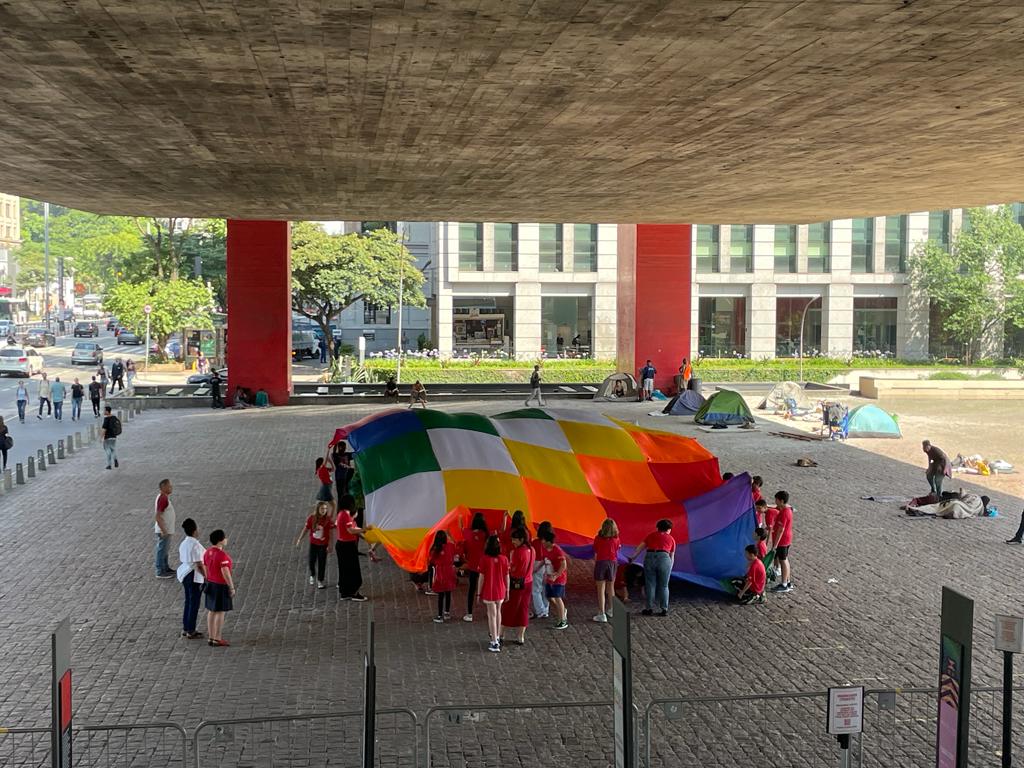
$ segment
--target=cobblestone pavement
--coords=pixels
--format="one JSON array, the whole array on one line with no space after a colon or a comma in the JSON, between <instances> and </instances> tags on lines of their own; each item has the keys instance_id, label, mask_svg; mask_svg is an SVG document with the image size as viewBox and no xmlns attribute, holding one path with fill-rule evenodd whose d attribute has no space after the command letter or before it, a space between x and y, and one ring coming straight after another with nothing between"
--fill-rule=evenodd
<instances>
[{"instance_id":1,"label":"cobblestone pavement","mask_svg":"<svg viewBox=\"0 0 1024 768\"><path fill-rule=\"evenodd\" d=\"M611 698L610 629L589 621L595 610L589 563L573 563L570 581L570 630L553 633L544 621L528 630L526 647L488 654L483 623L431 624L433 600L416 594L407 577L390 563L362 563L370 604L338 602L335 589L319 591L306 586L305 547L293 545L313 497L312 465L334 428L367 415L366 407L344 406L238 411L150 411L128 424L120 441L121 469L105 472L100 447L90 447L0 502L0 726L48 723L48 634L61 616L71 614L77 722L178 721L190 726L205 718L359 709L366 613L372 603L378 623L378 704L423 710L434 704L591 701ZM641 709L654 697L821 689L829 684L856 683L870 688L935 685L941 585L951 585L976 599L975 685L997 683L1000 660L991 648L994 613L1020 613L1021 590L1014 574L1024 560L1024 549L1002 544L1015 528L1020 499L998 495L993 502L1008 513L998 518L955 522L907 518L893 505L859 500L868 493L911 496L925 490L923 470L849 445L790 441L763 433L707 434L684 422L646 417L643 404L576 404L697 437L720 458L722 471L761 473L768 493L787 488L795 504L794 592L757 607L736 607L707 592L674 586L671 616L634 622L636 699ZM223 650L180 639L180 586L153 578L151 509L160 478L172 477L178 520L194 516L204 535L217 526L227 530L241 588L224 632L234 645ZM483 722L451 724L441 715L431 728L436 765L549 765L569 759L599 764L611 755L609 710L481 715ZM695 708L677 722L655 713L655 764L732 764L776 743L793 765L818 764L832 749L814 705L759 710L768 732L733 728L735 718L749 718L750 706ZM465 403L444 410L505 411L516 404ZM819 462L818 468L796 468L794 459L807 455ZM814 749L800 750L804 734L816 734ZM331 561L327 581L336 585L336 564ZM920 717L931 717L931 703L924 700ZM466 597L456 593L455 613Z\"/></svg>"}]
</instances>

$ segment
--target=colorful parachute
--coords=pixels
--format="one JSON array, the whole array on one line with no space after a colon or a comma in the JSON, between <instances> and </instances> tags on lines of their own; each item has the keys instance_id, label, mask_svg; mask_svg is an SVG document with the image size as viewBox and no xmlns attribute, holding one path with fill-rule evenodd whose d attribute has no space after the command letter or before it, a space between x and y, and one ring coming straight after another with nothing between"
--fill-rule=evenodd
<instances>
[{"instance_id":1,"label":"colorful parachute","mask_svg":"<svg viewBox=\"0 0 1024 768\"><path fill-rule=\"evenodd\" d=\"M627 557L661 518L672 519L678 547L673 575L714 588L723 588L719 581L745 572L743 549L750 542L754 524L749 479L743 474L722 486L717 459L694 439L639 427L582 409L522 409L487 417L479 414L404 409L385 411L338 430L333 441L348 440L366 502L366 522L374 526L373 538L383 544L401 568L424 570L427 547L434 531L443 528L455 533L476 510L523 510L532 523L550 519L556 529L558 541L572 557L592 557L591 541L606 516L616 520Z\"/></svg>"}]
</instances>

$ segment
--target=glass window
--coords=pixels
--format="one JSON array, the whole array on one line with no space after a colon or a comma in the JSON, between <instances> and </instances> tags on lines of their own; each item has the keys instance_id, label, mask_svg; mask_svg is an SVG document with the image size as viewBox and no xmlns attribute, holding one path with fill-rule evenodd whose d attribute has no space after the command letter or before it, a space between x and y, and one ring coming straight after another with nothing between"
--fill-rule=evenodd
<instances>
[{"instance_id":1,"label":"glass window","mask_svg":"<svg viewBox=\"0 0 1024 768\"><path fill-rule=\"evenodd\" d=\"M541 272L563 272L563 224L539 224L539 268Z\"/></svg>"},{"instance_id":2,"label":"glass window","mask_svg":"<svg viewBox=\"0 0 1024 768\"><path fill-rule=\"evenodd\" d=\"M482 271L483 267L482 236L482 223L459 223L459 269L465 271Z\"/></svg>"},{"instance_id":3,"label":"glass window","mask_svg":"<svg viewBox=\"0 0 1024 768\"><path fill-rule=\"evenodd\" d=\"M518 270L518 225L513 223L495 223L494 228L494 270L500 272L513 272Z\"/></svg>"},{"instance_id":4,"label":"glass window","mask_svg":"<svg viewBox=\"0 0 1024 768\"><path fill-rule=\"evenodd\" d=\"M543 354L547 357L590 357L592 352L592 331L593 301L592 297L546 296L542 298L541 317L541 327Z\"/></svg>"},{"instance_id":5,"label":"glass window","mask_svg":"<svg viewBox=\"0 0 1024 768\"><path fill-rule=\"evenodd\" d=\"M885 271L890 272L897 272L901 273L906 271L907 240L907 218L904 214L899 216L886 216L885 221Z\"/></svg>"},{"instance_id":6,"label":"glass window","mask_svg":"<svg viewBox=\"0 0 1024 768\"><path fill-rule=\"evenodd\" d=\"M382 307L373 303L368 301L363 301L363 324L391 324L391 307Z\"/></svg>"},{"instance_id":7,"label":"glass window","mask_svg":"<svg viewBox=\"0 0 1024 768\"><path fill-rule=\"evenodd\" d=\"M597 270L597 224L574 224L574 272L593 272Z\"/></svg>"},{"instance_id":8,"label":"glass window","mask_svg":"<svg viewBox=\"0 0 1024 768\"><path fill-rule=\"evenodd\" d=\"M873 271L873 240L874 218L854 218L852 222L852 264L851 268L853 273L869 273Z\"/></svg>"},{"instance_id":9,"label":"glass window","mask_svg":"<svg viewBox=\"0 0 1024 768\"><path fill-rule=\"evenodd\" d=\"M961 231L965 233L971 232L972 228L969 209L963 209L962 216Z\"/></svg>"},{"instance_id":10,"label":"glass window","mask_svg":"<svg viewBox=\"0 0 1024 768\"><path fill-rule=\"evenodd\" d=\"M743 357L746 352L746 299L742 297L700 297L699 302L699 320L698 337L699 353L701 357Z\"/></svg>"},{"instance_id":11,"label":"glass window","mask_svg":"<svg viewBox=\"0 0 1024 768\"><path fill-rule=\"evenodd\" d=\"M1011 207L1012 215L1014 219L1019 225L1024 226L1024 204L1020 203L1014 203Z\"/></svg>"},{"instance_id":12,"label":"glass window","mask_svg":"<svg viewBox=\"0 0 1024 768\"><path fill-rule=\"evenodd\" d=\"M510 297L454 297L453 302L452 318L453 324L453 349L458 354L499 353L512 354L514 333L514 299Z\"/></svg>"},{"instance_id":13,"label":"glass window","mask_svg":"<svg viewBox=\"0 0 1024 768\"><path fill-rule=\"evenodd\" d=\"M803 343L804 357L818 356L821 352L822 328L822 315L821 300L808 297L780 297L776 299L776 357L799 357L801 323L803 319ZM806 318L803 317L806 309Z\"/></svg>"},{"instance_id":14,"label":"glass window","mask_svg":"<svg viewBox=\"0 0 1024 768\"><path fill-rule=\"evenodd\" d=\"M372 231L380 229L385 229L395 233L397 233L397 221L361 221L361 232L365 234Z\"/></svg>"},{"instance_id":15,"label":"glass window","mask_svg":"<svg viewBox=\"0 0 1024 768\"><path fill-rule=\"evenodd\" d=\"M943 249L948 251L950 240L950 213L947 209L942 211L933 211L929 213L928 234L928 239L940 245Z\"/></svg>"},{"instance_id":16,"label":"glass window","mask_svg":"<svg viewBox=\"0 0 1024 768\"><path fill-rule=\"evenodd\" d=\"M808 229L808 246L807 250L808 260L808 272L815 273L830 273L830 222L809 224Z\"/></svg>"},{"instance_id":17,"label":"glass window","mask_svg":"<svg viewBox=\"0 0 1024 768\"><path fill-rule=\"evenodd\" d=\"M719 254L719 231L716 225L698 225L695 227L696 233L696 253L697 271L704 273L716 273L720 271Z\"/></svg>"},{"instance_id":18,"label":"glass window","mask_svg":"<svg viewBox=\"0 0 1024 768\"><path fill-rule=\"evenodd\" d=\"M730 271L736 273L753 272L753 225L732 225L730 229Z\"/></svg>"},{"instance_id":19,"label":"glass window","mask_svg":"<svg viewBox=\"0 0 1024 768\"><path fill-rule=\"evenodd\" d=\"M774 268L776 272L791 273L797 272L797 227L793 225L776 225L774 235Z\"/></svg>"},{"instance_id":20,"label":"glass window","mask_svg":"<svg viewBox=\"0 0 1024 768\"><path fill-rule=\"evenodd\" d=\"M861 298L855 297L853 317L854 328L853 351L855 355L875 357L889 357L896 355L897 331L897 299L893 297L871 298Z\"/></svg>"}]
</instances>

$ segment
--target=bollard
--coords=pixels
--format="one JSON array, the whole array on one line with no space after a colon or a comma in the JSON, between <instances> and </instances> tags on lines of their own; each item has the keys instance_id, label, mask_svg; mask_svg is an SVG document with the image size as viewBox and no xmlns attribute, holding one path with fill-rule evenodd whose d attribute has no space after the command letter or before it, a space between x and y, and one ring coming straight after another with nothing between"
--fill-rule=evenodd
<instances>
[{"instance_id":1,"label":"bollard","mask_svg":"<svg viewBox=\"0 0 1024 768\"><path fill-rule=\"evenodd\" d=\"M65 440L65 447L66 451L69 456L74 453L74 439L73 435L69 434Z\"/></svg>"},{"instance_id":2,"label":"bollard","mask_svg":"<svg viewBox=\"0 0 1024 768\"><path fill-rule=\"evenodd\" d=\"M56 465L56 460L54 448L53 444L47 444L47 464L52 465Z\"/></svg>"},{"instance_id":3,"label":"bollard","mask_svg":"<svg viewBox=\"0 0 1024 768\"><path fill-rule=\"evenodd\" d=\"M12 471L9 469L5 469L3 472L3 490L6 492L11 491L13 487L13 482Z\"/></svg>"},{"instance_id":4,"label":"bollard","mask_svg":"<svg viewBox=\"0 0 1024 768\"><path fill-rule=\"evenodd\" d=\"M32 456L27 459L27 477L31 479L36 477L35 464L35 460Z\"/></svg>"},{"instance_id":5,"label":"bollard","mask_svg":"<svg viewBox=\"0 0 1024 768\"><path fill-rule=\"evenodd\" d=\"M75 449L82 449L82 432L75 432L74 439Z\"/></svg>"},{"instance_id":6,"label":"bollard","mask_svg":"<svg viewBox=\"0 0 1024 768\"><path fill-rule=\"evenodd\" d=\"M38 470L45 471L48 469L46 459L46 455L44 449L38 449L37 454L36 461L36 465Z\"/></svg>"},{"instance_id":7,"label":"bollard","mask_svg":"<svg viewBox=\"0 0 1024 768\"><path fill-rule=\"evenodd\" d=\"M59 460L63 460L65 457L65 444L63 439L58 439L57 449L57 453L56 458Z\"/></svg>"},{"instance_id":8,"label":"bollard","mask_svg":"<svg viewBox=\"0 0 1024 768\"><path fill-rule=\"evenodd\" d=\"M23 465L22 463L16 463L16 483L19 485L25 485L25 475Z\"/></svg>"},{"instance_id":9,"label":"bollard","mask_svg":"<svg viewBox=\"0 0 1024 768\"><path fill-rule=\"evenodd\" d=\"M134 414L134 409L132 405L129 405L127 412L126 411L127 418L130 422L133 418Z\"/></svg>"},{"instance_id":10,"label":"bollard","mask_svg":"<svg viewBox=\"0 0 1024 768\"><path fill-rule=\"evenodd\" d=\"M142 411L142 404L141 400L137 399L134 404L136 415L140 415Z\"/></svg>"},{"instance_id":11,"label":"bollard","mask_svg":"<svg viewBox=\"0 0 1024 768\"><path fill-rule=\"evenodd\" d=\"M88 441L90 444L95 441L96 437L96 425L93 424L89 426L89 432Z\"/></svg>"}]
</instances>

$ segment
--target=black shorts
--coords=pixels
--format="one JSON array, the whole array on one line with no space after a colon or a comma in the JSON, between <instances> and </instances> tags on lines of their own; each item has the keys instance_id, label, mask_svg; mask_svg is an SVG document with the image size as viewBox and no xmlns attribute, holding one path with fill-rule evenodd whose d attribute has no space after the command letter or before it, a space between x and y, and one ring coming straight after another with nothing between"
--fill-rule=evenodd
<instances>
[{"instance_id":1,"label":"black shorts","mask_svg":"<svg viewBox=\"0 0 1024 768\"><path fill-rule=\"evenodd\" d=\"M218 612L231 611L233 608L233 602L229 587L225 584L215 583L207 581L205 584L205 606L207 611Z\"/></svg>"},{"instance_id":2,"label":"black shorts","mask_svg":"<svg viewBox=\"0 0 1024 768\"><path fill-rule=\"evenodd\" d=\"M775 552L776 552L775 559L781 561L787 561L790 547L791 546L787 545L785 546L777 546Z\"/></svg>"}]
</instances>

